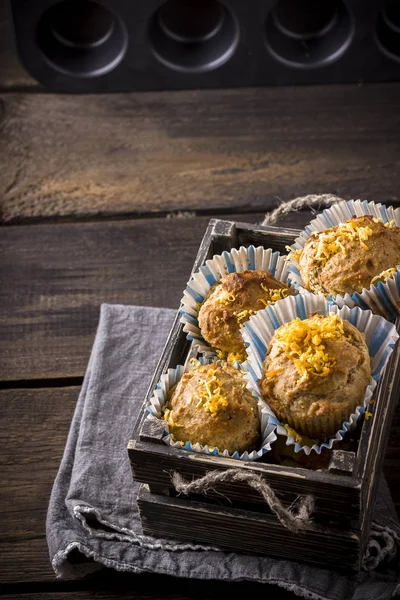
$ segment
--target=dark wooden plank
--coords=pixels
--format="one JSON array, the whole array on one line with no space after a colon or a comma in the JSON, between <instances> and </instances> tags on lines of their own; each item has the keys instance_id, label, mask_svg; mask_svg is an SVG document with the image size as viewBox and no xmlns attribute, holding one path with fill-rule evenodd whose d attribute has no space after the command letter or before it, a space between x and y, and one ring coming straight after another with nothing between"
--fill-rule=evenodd
<instances>
[{"instance_id":1,"label":"dark wooden plank","mask_svg":"<svg viewBox=\"0 0 400 600\"><path fill-rule=\"evenodd\" d=\"M0 455L0 528L2 532L0 542L0 583L36 580L52 581L55 576L50 564L45 536L45 522L50 493L62 456L71 420L80 388L73 387L64 389L12 390L4 390L0 392L2 449Z\"/></svg>"},{"instance_id":2,"label":"dark wooden plank","mask_svg":"<svg viewBox=\"0 0 400 600\"><path fill-rule=\"evenodd\" d=\"M13 29L9 13L6 9L6 2L0 2L0 90L21 89L28 91L40 89L37 82L29 75L20 62L18 58L13 37Z\"/></svg>"},{"instance_id":3,"label":"dark wooden plank","mask_svg":"<svg viewBox=\"0 0 400 600\"><path fill-rule=\"evenodd\" d=\"M400 83L358 86L351 85L253 89L76 96L67 95L3 94L1 98L3 116L0 131L0 149L3 159L0 175L0 195L4 221L24 218L181 210L262 209L292 197L309 193L333 192L345 197L399 201L400 113Z\"/></svg>"},{"instance_id":4,"label":"dark wooden plank","mask_svg":"<svg viewBox=\"0 0 400 600\"><path fill-rule=\"evenodd\" d=\"M177 308L192 267L197 249L210 218L191 219L158 219L96 223L22 226L3 228L0 243L2 258L0 266L0 301L2 308L0 319L0 380L23 380L83 376L98 321L100 304L104 302ZM261 220L262 214L243 218Z\"/></svg>"},{"instance_id":5,"label":"dark wooden plank","mask_svg":"<svg viewBox=\"0 0 400 600\"><path fill-rule=\"evenodd\" d=\"M360 560L360 536L355 532L344 529L318 528L298 534L294 534L280 524L275 516L258 514L244 509L211 505L204 502L185 499L181 497L175 498L150 494L143 485L138 498L138 502L144 533L158 537L174 538L187 542L193 540L199 543L212 543L229 551L237 551L254 552L262 555L266 554L293 560L302 554L306 561L317 565L358 571Z\"/></svg>"},{"instance_id":6,"label":"dark wooden plank","mask_svg":"<svg viewBox=\"0 0 400 600\"><path fill-rule=\"evenodd\" d=\"M352 527L356 531L359 514L359 495L358 482L348 477L342 477L322 471L316 471L269 464L259 462L239 463L233 459L203 455L176 449L160 444L132 441L129 447L129 452L134 480L174 490L170 475L176 471L185 477L188 481L199 478L212 471L234 468L242 469L246 472L253 472L264 477L286 506L290 506L300 495L313 494L316 499L315 517L320 521L330 519L333 523ZM245 501L254 505L248 508L257 511L265 503L260 494L243 483L233 482L219 483L208 493L209 497L218 500L221 496L235 502L235 506L239 506ZM161 472L159 467L160 464L164 465Z\"/></svg>"},{"instance_id":7,"label":"dark wooden plank","mask_svg":"<svg viewBox=\"0 0 400 600\"><path fill-rule=\"evenodd\" d=\"M73 377L83 377L98 320L100 303L104 302L177 308L192 267L201 239L209 221L208 217L189 219L151 219L94 223L57 224L10 227L1 229L0 250L1 255L0 268L0 381ZM287 226L303 226L310 218L310 212L289 214L283 221ZM261 222L263 214L233 216L236 220Z\"/></svg>"}]
</instances>

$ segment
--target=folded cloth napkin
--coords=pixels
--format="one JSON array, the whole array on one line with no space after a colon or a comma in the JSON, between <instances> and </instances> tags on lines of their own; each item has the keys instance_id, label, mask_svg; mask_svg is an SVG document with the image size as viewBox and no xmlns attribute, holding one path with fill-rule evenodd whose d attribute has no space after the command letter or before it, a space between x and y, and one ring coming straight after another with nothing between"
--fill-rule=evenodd
<instances>
[{"instance_id":1,"label":"folded cloth napkin","mask_svg":"<svg viewBox=\"0 0 400 600\"><path fill-rule=\"evenodd\" d=\"M400 528L386 484L382 481L374 515L375 525L370 541L368 562L386 556L377 569L349 576L299 563L260 556L225 552L207 547L151 538L142 534L136 501L139 484L133 482L127 451L127 444L154 370L176 313L172 310L103 304L97 334L80 396L76 408L60 469L54 484L47 516L47 537L52 565L58 576L78 576L105 566L136 573L149 572L185 577L231 581L246 580L275 584L300 596L317 600L387 600L400 592L400 562L396 548L400 534ZM91 561L76 561L77 552Z\"/></svg>"}]
</instances>

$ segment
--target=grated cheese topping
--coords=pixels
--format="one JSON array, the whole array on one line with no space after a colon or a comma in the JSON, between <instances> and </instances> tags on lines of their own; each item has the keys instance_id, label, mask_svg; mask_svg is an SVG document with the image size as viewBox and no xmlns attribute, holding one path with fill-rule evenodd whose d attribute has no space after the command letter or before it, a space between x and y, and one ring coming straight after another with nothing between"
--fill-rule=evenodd
<instances>
[{"instance_id":1,"label":"grated cheese topping","mask_svg":"<svg viewBox=\"0 0 400 600\"><path fill-rule=\"evenodd\" d=\"M289 254L287 258L292 258L294 261L299 262L301 256L303 251L302 249L292 250L290 246L286 246L286 250L290 253Z\"/></svg>"},{"instance_id":2,"label":"grated cheese topping","mask_svg":"<svg viewBox=\"0 0 400 600\"><path fill-rule=\"evenodd\" d=\"M267 372L266 374L266 378L269 379L273 379L276 375L280 374L283 370L283 368L278 368Z\"/></svg>"},{"instance_id":3,"label":"grated cheese topping","mask_svg":"<svg viewBox=\"0 0 400 600\"><path fill-rule=\"evenodd\" d=\"M193 357L189 360L190 365L192 365L194 367L200 367L201 365L201 363L197 358Z\"/></svg>"},{"instance_id":4,"label":"grated cheese topping","mask_svg":"<svg viewBox=\"0 0 400 600\"><path fill-rule=\"evenodd\" d=\"M214 350L217 355L220 359L227 360L227 362L234 363L237 361L242 362L246 359L246 353L244 348L242 352L228 352L215 348L214 349Z\"/></svg>"},{"instance_id":5,"label":"grated cheese topping","mask_svg":"<svg viewBox=\"0 0 400 600\"><path fill-rule=\"evenodd\" d=\"M196 405L196 409L202 407L205 411L210 413L212 417L215 417L220 409L229 405L227 398L222 394L221 390L223 383L217 379L215 369L209 369L208 373L211 375L211 379L200 379L198 394L199 399Z\"/></svg>"},{"instance_id":6,"label":"grated cheese topping","mask_svg":"<svg viewBox=\"0 0 400 600\"><path fill-rule=\"evenodd\" d=\"M367 225L359 225L367 219L363 217L355 219L350 219L339 225L336 230L328 230L320 232L312 232L310 238L318 240L316 253L314 259L318 262L321 267L325 266L327 260L337 253L342 252L346 255L346 249L343 244L344 241L358 241L361 246L364 250L370 250L366 242L373 233L372 229ZM290 252L290 256L298 263L303 252L301 248ZM384 224L385 229L392 229L396 227L395 220L389 222ZM382 219L378 218L372 218L373 222L378 223L383 223Z\"/></svg>"},{"instance_id":7,"label":"grated cheese topping","mask_svg":"<svg viewBox=\"0 0 400 600\"><path fill-rule=\"evenodd\" d=\"M275 338L281 350L294 364L302 379L307 379L311 376L325 377L329 374L332 368L336 363L336 359L326 351L324 341L331 339L339 339L345 337L343 321L337 314L333 313L321 319L318 315L305 320L297 318L284 325L276 331ZM278 373L271 371L271 378Z\"/></svg>"},{"instance_id":8,"label":"grated cheese topping","mask_svg":"<svg viewBox=\"0 0 400 600\"><path fill-rule=\"evenodd\" d=\"M249 320L250 317L256 313L256 311L251 309L246 309L239 312L234 311L236 312L233 313L240 327L243 327L243 322Z\"/></svg>"},{"instance_id":9,"label":"grated cheese topping","mask_svg":"<svg viewBox=\"0 0 400 600\"><path fill-rule=\"evenodd\" d=\"M396 227L396 224L394 219L392 219L392 220L384 224L384 227L388 229L392 229ZM383 220L380 218L373 218L373 221L376 223L383 223Z\"/></svg>"},{"instance_id":10,"label":"grated cheese topping","mask_svg":"<svg viewBox=\"0 0 400 600\"><path fill-rule=\"evenodd\" d=\"M385 281L387 278L392 277L397 273L397 269L393 267L383 271L378 275L374 277L371 281L371 285L379 282L380 281Z\"/></svg>"},{"instance_id":11,"label":"grated cheese topping","mask_svg":"<svg viewBox=\"0 0 400 600\"><path fill-rule=\"evenodd\" d=\"M261 283L260 286L267 296L266 298L258 298L258 302L262 303L265 307L276 302L279 300L284 298L291 294L289 288L283 288L275 289L266 287L265 284Z\"/></svg>"}]
</instances>

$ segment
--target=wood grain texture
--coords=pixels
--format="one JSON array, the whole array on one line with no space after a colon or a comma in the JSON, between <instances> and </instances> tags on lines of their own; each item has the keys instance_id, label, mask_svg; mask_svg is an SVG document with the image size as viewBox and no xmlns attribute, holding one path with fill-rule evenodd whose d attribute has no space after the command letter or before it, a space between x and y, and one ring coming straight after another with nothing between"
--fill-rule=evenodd
<instances>
[{"instance_id":1,"label":"wood grain texture","mask_svg":"<svg viewBox=\"0 0 400 600\"><path fill-rule=\"evenodd\" d=\"M208 223L208 218L192 219L168 219L51 225L39 225L4 228L1 233L0 302L3 308L0 317L0 372L2 380L19 380L83 376L98 321L100 304L104 302L177 308L204 231Z\"/></svg>"},{"instance_id":2,"label":"wood grain texture","mask_svg":"<svg viewBox=\"0 0 400 600\"><path fill-rule=\"evenodd\" d=\"M253 552L270 555L285 559L296 560L299 555L304 555L304 560L315 565L358 571L360 562L360 538L356 533L345 529L317 528L302 532L301 537L284 528L273 515L262 515L243 509L216 506L202 501L189 500L183 497L175 498L150 494L143 485L137 499L144 533L156 537L174 538L187 542L191 540L200 543L212 543L228 551Z\"/></svg>"},{"instance_id":3,"label":"wood grain texture","mask_svg":"<svg viewBox=\"0 0 400 600\"><path fill-rule=\"evenodd\" d=\"M191 271L198 247L210 218L205 217L190 219L160 219L124 220L111 222L37 225L2 228L0 232L0 306L0 380L7 381L83 376L97 325L100 306L102 302L178 308L182 293ZM289 214L284 221L287 226L301 226L310 220L310 212ZM259 222L263 219L263 214L235 215L235 221Z\"/></svg>"},{"instance_id":4,"label":"wood grain texture","mask_svg":"<svg viewBox=\"0 0 400 600\"><path fill-rule=\"evenodd\" d=\"M3 220L7 222L17 219L85 215L129 214L142 212L187 210L203 211L265 209L278 201L309 193L333 192L346 198L357 197L398 202L400 177L400 83L362 86L320 86L306 87L74 96L70 95L4 94L0 97L3 114L0 125L0 154L4 157L0 177L0 195Z\"/></svg>"},{"instance_id":5,"label":"wood grain texture","mask_svg":"<svg viewBox=\"0 0 400 600\"><path fill-rule=\"evenodd\" d=\"M24 581L53 580L54 574L50 564L45 536L45 521L51 490L62 456L73 413L80 389L75 387L62 389L16 390L1 390L0 395L0 409L3 416L1 423L0 482L0 528L1 532L0 549L0 583Z\"/></svg>"}]
</instances>

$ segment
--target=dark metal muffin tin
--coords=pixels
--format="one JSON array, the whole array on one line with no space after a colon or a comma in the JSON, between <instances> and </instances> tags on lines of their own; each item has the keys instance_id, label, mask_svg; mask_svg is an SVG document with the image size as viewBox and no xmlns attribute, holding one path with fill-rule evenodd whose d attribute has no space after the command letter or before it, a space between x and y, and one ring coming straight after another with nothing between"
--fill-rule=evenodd
<instances>
[{"instance_id":1,"label":"dark metal muffin tin","mask_svg":"<svg viewBox=\"0 0 400 600\"><path fill-rule=\"evenodd\" d=\"M400 75L400 0L251 0L189 0L65 0L58 2L51 0L10 0L18 50L21 60L31 75L46 86L57 91L80 92L177 89L299 84L398 80Z\"/></svg>"}]
</instances>

